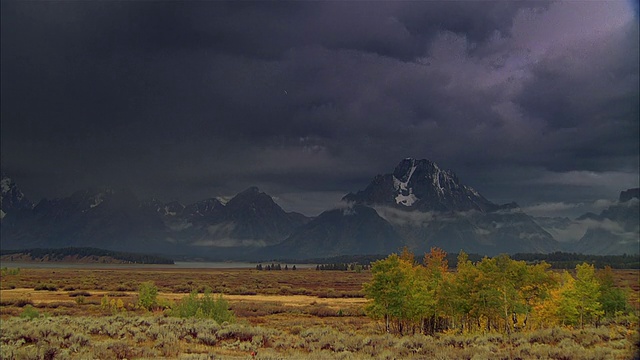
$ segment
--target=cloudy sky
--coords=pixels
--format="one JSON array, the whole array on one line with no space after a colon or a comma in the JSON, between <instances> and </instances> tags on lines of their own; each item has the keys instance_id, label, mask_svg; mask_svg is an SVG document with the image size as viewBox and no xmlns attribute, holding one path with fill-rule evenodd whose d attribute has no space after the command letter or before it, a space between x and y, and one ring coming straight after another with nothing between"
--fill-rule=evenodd
<instances>
[{"instance_id":1,"label":"cloudy sky","mask_svg":"<svg viewBox=\"0 0 640 360\"><path fill-rule=\"evenodd\" d=\"M389 172L405 157L426 158L456 172L460 179L496 203L515 201L535 215L577 214L603 207L623 189L639 186L639 41L637 1L543 2L188 2L1 2L1 166L32 200L68 196L72 191L91 186L128 187L140 196L187 203L214 196L230 196L253 184L274 196L283 207L313 215L334 205L345 193L364 188L375 174Z\"/></svg>"}]
</instances>

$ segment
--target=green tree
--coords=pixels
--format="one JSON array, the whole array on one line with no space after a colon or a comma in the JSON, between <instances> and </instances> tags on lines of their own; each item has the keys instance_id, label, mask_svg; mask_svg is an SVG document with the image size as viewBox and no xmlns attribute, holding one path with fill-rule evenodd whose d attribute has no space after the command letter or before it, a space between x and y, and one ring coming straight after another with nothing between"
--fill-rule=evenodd
<instances>
[{"instance_id":1,"label":"green tree","mask_svg":"<svg viewBox=\"0 0 640 360\"><path fill-rule=\"evenodd\" d=\"M405 267L408 292L406 301L404 305L405 311L405 319L408 327L409 325L414 333L417 327L424 331L425 327L425 318L433 316L437 320L437 306L435 293L436 289L434 284L430 282L429 275L426 268L416 265L409 267Z\"/></svg>"},{"instance_id":2,"label":"green tree","mask_svg":"<svg viewBox=\"0 0 640 360\"><path fill-rule=\"evenodd\" d=\"M526 327L529 319L529 315L533 312L535 308L542 304L545 300L551 296L551 290L555 288L557 284L553 275L549 270L551 265L545 262L543 262L531 266L527 266L527 271L519 290L525 316L522 327Z\"/></svg>"},{"instance_id":3,"label":"green tree","mask_svg":"<svg viewBox=\"0 0 640 360\"><path fill-rule=\"evenodd\" d=\"M363 287L366 298L373 300L365 307L366 313L374 319L384 319L386 332L391 332L392 321L396 321L397 331L402 332L406 322L413 314L411 307L415 305L414 297L417 296L413 267L408 261L403 260L396 254L392 254L385 259L376 261L372 266L371 270L372 274L372 279L369 283L365 283Z\"/></svg>"},{"instance_id":4,"label":"green tree","mask_svg":"<svg viewBox=\"0 0 640 360\"><path fill-rule=\"evenodd\" d=\"M406 246L404 246L400 255L400 259L407 262L412 265L416 264L415 263L415 257L413 252Z\"/></svg>"},{"instance_id":5,"label":"green tree","mask_svg":"<svg viewBox=\"0 0 640 360\"><path fill-rule=\"evenodd\" d=\"M443 250L433 247L430 252L425 254L423 262L425 266L426 287L425 289L429 294L429 299L424 303L429 306L426 309L427 313L423 323L422 327L427 333L432 334L437 330L441 321L447 314L448 305L451 300L451 287L449 286L450 280L448 270L447 254Z\"/></svg>"},{"instance_id":6,"label":"green tree","mask_svg":"<svg viewBox=\"0 0 640 360\"><path fill-rule=\"evenodd\" d=\"M576 279L574 287L575 291L574 294L579 315L579 322L581 327L584 327L585 321L596 319L603 314L602 307L599 301L601 295L600 290L600 286L595 276L595 271L594 266L586 263L584 263L576 266Z\"/></svg>"},{"instance_id":7,"label":"green tree","mask_svg":"<svg viewBox=\"0 0 640 360\"><path fill-rule=\"evenodd\" d=\"M599 285L600 296L598 300L601 303L604 316L608 318L614 318L617 314L624 313L628 313L630 310L628 295L628 289L619 288L615 286L614 277L611 267L606 266L605 269L599 272L597 277Z\"/></svg>"},{"instance_id":8,"label":"green tree","mask_svg":"<svg viewBox=\"0 0 640 360\"><path fill-rule=\"evenodd\" d=\"M485 257L476 266L479 272L479 276L476 281L477 291L477 297L474 302L474 312L480 317L486 319L486 324L487 330L490 330L492 325L496 328L500 319L504 317L505 323L508 321L509 307L507 296L511 297L513 294L513 285L507 277L507 274L504 268L508 265L502 260L498 265L498 259ZM499 259L504 260L503 255Z\"/></svg>"},{"instance_id":9,"label":"green tree","mask_svg":"<svg viewBox=\"0 0 640 360\"><path fill-rule=\"evenodd\" d=\"M564 271L561 276L561 284L558 290L558 296L554 304L549 304L555 307L556 311L556 315L559 322L564 325L573 324L577 324L579 321L578 300L575 288L575 279L566 271Z\"/></svg>"},{"instance_id":10,"label":"green tree","mask_svg":"<svg viewBox=\"0 0 640 360\"><path fill-rule=\"evenodd\" d=\"M454 318L461 324L463 330L471 330L474 324L479 324L479 315L474 304L478 301L479 295L479 291L478 282L479 274L478 270L469 259L467 254L461 250L457 258L457 273L450 285L451 293L449 305Z\"/></svg>"},{"instance_id":11,"label":"green tree","mask_svg":"<svg viewBox=\"0 0 640 360\"><path fill-rule=\"evenodd\" d=\"M156 307L157 303L158 288L156 286L153 281L147 281L149 282L144 282L140 284L138 295L138 305L144 309L151 310Z\"/></svg>"}]
</instances>

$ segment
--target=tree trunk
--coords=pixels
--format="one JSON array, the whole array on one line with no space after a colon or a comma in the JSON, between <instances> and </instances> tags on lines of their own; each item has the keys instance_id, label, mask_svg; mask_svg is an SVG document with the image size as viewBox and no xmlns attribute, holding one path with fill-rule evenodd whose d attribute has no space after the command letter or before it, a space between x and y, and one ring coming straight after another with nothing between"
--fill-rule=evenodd
<instances>
[{"instance_id":1,"label":"tree trunk","mask_svg":"<svg viewBox=\"0 0 640 360\"><path fill-rule=\"evenodd\" d=\"M389 315L387 314L385 314L386 332L389 333L390 331Z\"/></svg>"}]
</instances>

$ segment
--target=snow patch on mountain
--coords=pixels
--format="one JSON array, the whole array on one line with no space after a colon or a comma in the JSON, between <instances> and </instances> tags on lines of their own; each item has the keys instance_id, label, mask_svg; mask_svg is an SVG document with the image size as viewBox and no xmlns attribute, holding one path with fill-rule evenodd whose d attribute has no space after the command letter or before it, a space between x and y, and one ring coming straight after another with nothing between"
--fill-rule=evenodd
<instances>
[{"instance_id":1,"label":"snow patch on mountain","mask_svg":"<svg viewBox=\"0 0 640 360\"><path fill-rule=\"evenodd\" d=\"M418 199L413 193L413 189L407 186L412 177L417 167L415 164L415 160L411 158L412 165L406 175L406 180L402 181L394 176L393 175L393 179L394 187L397 192L397 196L395 198L396 204L400 204L406 206L412 206Z\"/></svg>"},{"instance_id":2,"label":"snow patch on mountain","mask_svg":"<svg viewBox=\"0 0 640 360\"><path fill-rule=\"evenodd\" d=\"M434 188L438 193L440 195L444 195L445 191L440 182L440 177L442 173L438 166L434 163L435 174L434 172L433 178L433 182ZM442 179L445 180L446 183L446 179Z\"/></svg>"},{"instance_id":3,"label":"snow patch on mountain","mask_svg":"<svg viewBox=\"0 0 640 360\"><path fill-rule=\"evenodd\" d=\"M166 216L175 216L179 214L176 210L175 212L175 207L172 207L168 205L165 205L163 208L165 217Z\"/></svg>"},{"instance_id":4,"label":"snow patch on mountain","mask_svg":"<svg viewBox=\"0 0 640 360\"><path fill-rule=\"evenodd\" d=\"M411 188L409 191L409 195L403 195L402 193L398 194L395 198L397 204L401 204L405 206L412 206L418 199L413 193Z\"/></svg>"},{"instance_id":5,"label":"snow patch on mountain","mask_svg":"<svg viewBox=\"0 0 640 360\"><path fill-rule=\"evenodd\" d=\"M466 190L471 192L471 193L477 197L479 197L481 196L476 190L469 186L465 185L461 186Z\"/></svg>"},{"instance_id":6,"label":"snow patch on mountain","mask_svg":"<svg viewBox=\"0 0 640 360\"><path fill-rule=\"evenodd\" d=\"M232 197L226 196L219 196L214 198L219 201L222 205L226 205Z\"/></svg>"},{"instance_id":7,"label":"snow patch on mountain","mask_svg":"<svg viewBox=\"0 0 640 360\"><path fill-rule=\"evenodd\" d=\"M90 208L94 208L100 205L104 200L104 193L99 193L92 199L94 200L93 204L90 205Z\"/></svg>"},{"instance_id":8,"label":"snow patch on mountain","mask_svg":"<svg viewBox=\"0 0 640 360\"><path fill-rule=\"evenodd\" d=\"M2 180L0 182L0 188L2 192L3 195L11 190L11 179L9 178L2 178Z\"/></svg>"}]
</instances>

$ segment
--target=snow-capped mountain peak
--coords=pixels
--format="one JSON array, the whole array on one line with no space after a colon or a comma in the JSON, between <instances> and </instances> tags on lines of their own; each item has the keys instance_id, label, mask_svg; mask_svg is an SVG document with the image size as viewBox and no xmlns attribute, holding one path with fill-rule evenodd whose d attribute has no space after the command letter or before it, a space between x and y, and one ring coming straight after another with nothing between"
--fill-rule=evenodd
<instances>
[{"instance_id":1,"label":"snow-capped mountain peak","mask_svg":"<svg viewBox=\"0 0 640 360\"><path fill-rule=\"evenodd\" d=\"M0 219L2 219L8 214L14 211L33 208L33 204L29 201L11 178L2 173L0 180Z\"/></svg>"},{"instance_id":2,"label":"snow-capped mountain peak","mask_svg":"<svg viewBox=\"0 0 640 360\"><path fill-rule=\"evenodd\" d=\"M395 168L392 174L378 175L366 189L355 194L348 194L343 200L364 204L392 206L410 210L433 211L464 211L471 210L488 211L498 207L487 200L471 187L461 184L453 171L442 169L438 164L426 159L419 160L412 158L405 158Z\"/></svg>"}]
</instances>

